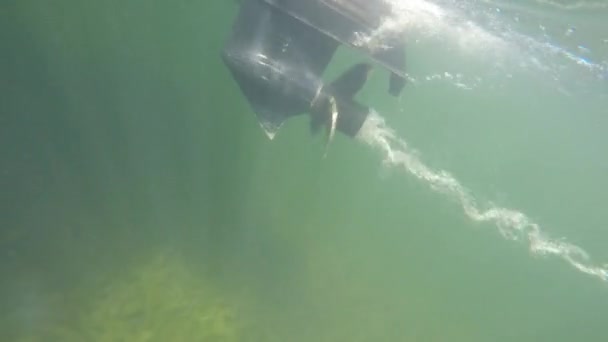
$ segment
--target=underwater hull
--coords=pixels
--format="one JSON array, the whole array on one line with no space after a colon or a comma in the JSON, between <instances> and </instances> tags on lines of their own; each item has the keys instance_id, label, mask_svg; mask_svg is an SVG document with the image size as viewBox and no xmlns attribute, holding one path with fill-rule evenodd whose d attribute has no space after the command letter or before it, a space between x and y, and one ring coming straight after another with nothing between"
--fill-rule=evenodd
<instances>
[{"instance_id":1,"label":"underwater hull","mask_svg":"<svg viewBox=\"0 0 608 342\"><path fill-rule=\"evenodd\" d=\"M361 37L370 36L377 30L384 20L391 15L391 7L383 0L262 0L287 14L337 41L341 44L349 46L366 54L378 63L398 76L405 77L404 56L398 51L402 49L402 43L397 40L386 40L381 42L384 48L378 49L358 43Z\"/></svg>"}]
</instances>

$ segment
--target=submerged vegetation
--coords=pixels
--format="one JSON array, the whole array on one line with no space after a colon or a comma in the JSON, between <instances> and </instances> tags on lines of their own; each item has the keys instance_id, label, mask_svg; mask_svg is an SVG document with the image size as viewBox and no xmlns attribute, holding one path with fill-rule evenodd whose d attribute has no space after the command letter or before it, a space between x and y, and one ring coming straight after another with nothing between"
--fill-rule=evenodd
<instances>
[{"instance_id":1,"label":"submerged vegetation","mask_svg":"<svg viewBox=\"0 0 608 342\"><path fill-rule=\"evenodd\" d=\"M89 291L78 290L74 293L56 297L51 304L64 312L60 318L53 318L53 323L27 332L26 336L20 336L19 341L127 341L139 342L150 341L238 341L241 332L236 315L236 308L211 284L176 255L169 253L164 253L135 268L120 275L106 279Z\"/></svg>"}]
</instances>

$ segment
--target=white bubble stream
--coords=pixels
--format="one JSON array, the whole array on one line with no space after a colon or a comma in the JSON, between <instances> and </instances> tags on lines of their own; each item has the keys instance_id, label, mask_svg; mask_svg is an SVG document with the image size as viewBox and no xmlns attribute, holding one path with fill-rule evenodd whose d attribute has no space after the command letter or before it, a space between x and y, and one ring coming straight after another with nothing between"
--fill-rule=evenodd
<instances>
[{"instance_id":1,"label":"white bubble stream","mask_svg":"<svg viewBox=\"0 0 608 342\"><path fill-rule=\"evenodd\" d=\"M608 282L608 269L594 264L586 251L582 248L564 240L551 238L540 226L521 211L496 206L486 202L480 205L475 197L470 191L448 172L443 170L435 170L428 166L420 159L419 154L409 147L407 143L396 135L394 131L387 126L384 119L377 112L372 112L358 134L357 139L378 150L384 159L385 165L401 169L428 185L431 189L440 193L459 204L466 216L474 222L484 222L494 224L503 236L507 239L526 242L532 254L553 256L563 260L580 272L595 277L601 281Z\"/></svg>"}]
</instances>

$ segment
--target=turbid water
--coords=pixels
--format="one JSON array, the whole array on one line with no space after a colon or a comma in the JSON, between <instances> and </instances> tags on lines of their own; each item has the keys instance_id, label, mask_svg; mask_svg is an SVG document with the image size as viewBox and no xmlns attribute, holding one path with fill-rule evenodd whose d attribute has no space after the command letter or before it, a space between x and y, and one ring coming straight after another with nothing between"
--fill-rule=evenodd
<instances>
[{"instance_id":1,"label":"turbid water","mask_svg":"<svg viewBox=\"0 0 608 342\"><path fill-rule=\"evenodd\" d=\"M355 141L338 135L323 158L325 142L310 136L305 117L288 122L270 142L218 56L237 9L235 2L32 1L6 1L0 5L0 153L0 341L605 341L607 316L608 204L608 140L603 132L608 125L608 4L602 1L392 1L396 13L372 37L361 37L361 44L373 44L375 37L400 29L407 42L408 85L398 100L386 94L386 73L379 68L359 97L376 112ZM329 80L363 57L343 48L325 76Z\"/></svg>"}]
</instances>

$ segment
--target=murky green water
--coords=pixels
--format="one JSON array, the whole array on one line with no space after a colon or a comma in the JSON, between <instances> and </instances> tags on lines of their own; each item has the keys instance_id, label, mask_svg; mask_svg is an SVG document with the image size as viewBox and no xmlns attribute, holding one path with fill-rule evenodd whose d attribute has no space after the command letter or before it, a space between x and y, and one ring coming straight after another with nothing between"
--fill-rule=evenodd
<instances>
[{"instance_id":1,"label":"murky green water","mask_svg":"<svg viewBox=\"0 0 608 342\"><path fill-rule=\"evenodd\" d=\"M323 140L310 138L306 118L289 121L272 142L267 140L218 55L237 9L233 2L153 1L22 1L0 3L0 272L0 341L605 341L608 304L606 282L580 272L557 256L532 254L526 241L504 239L493 221L473 222L450 197L431 190L426 182L397 167L382 167L382 156L360 142L338 136L323 159ZM498 61L494 45L475 45L481 35L448 35L446 29L413 38L408 51L408 68L413 80L398 101L385 94L385 74L380 70L361 94L432 170L447 170L480 200L515 209L542 227L543 233L582 248L591 256L587 264L600 268L607 259L608 145L604 132L607 125L608 11L602 2L518 2L498 4L512 29L501 38L515 43L547 68L520 67L534 58ZM561 32L561 44L583 57L590 48L593 58L575 60L531 44L540 41L539 25ZM327 74L333 77L358 57L343 50Z\"/></svg>"}]
</instances>

